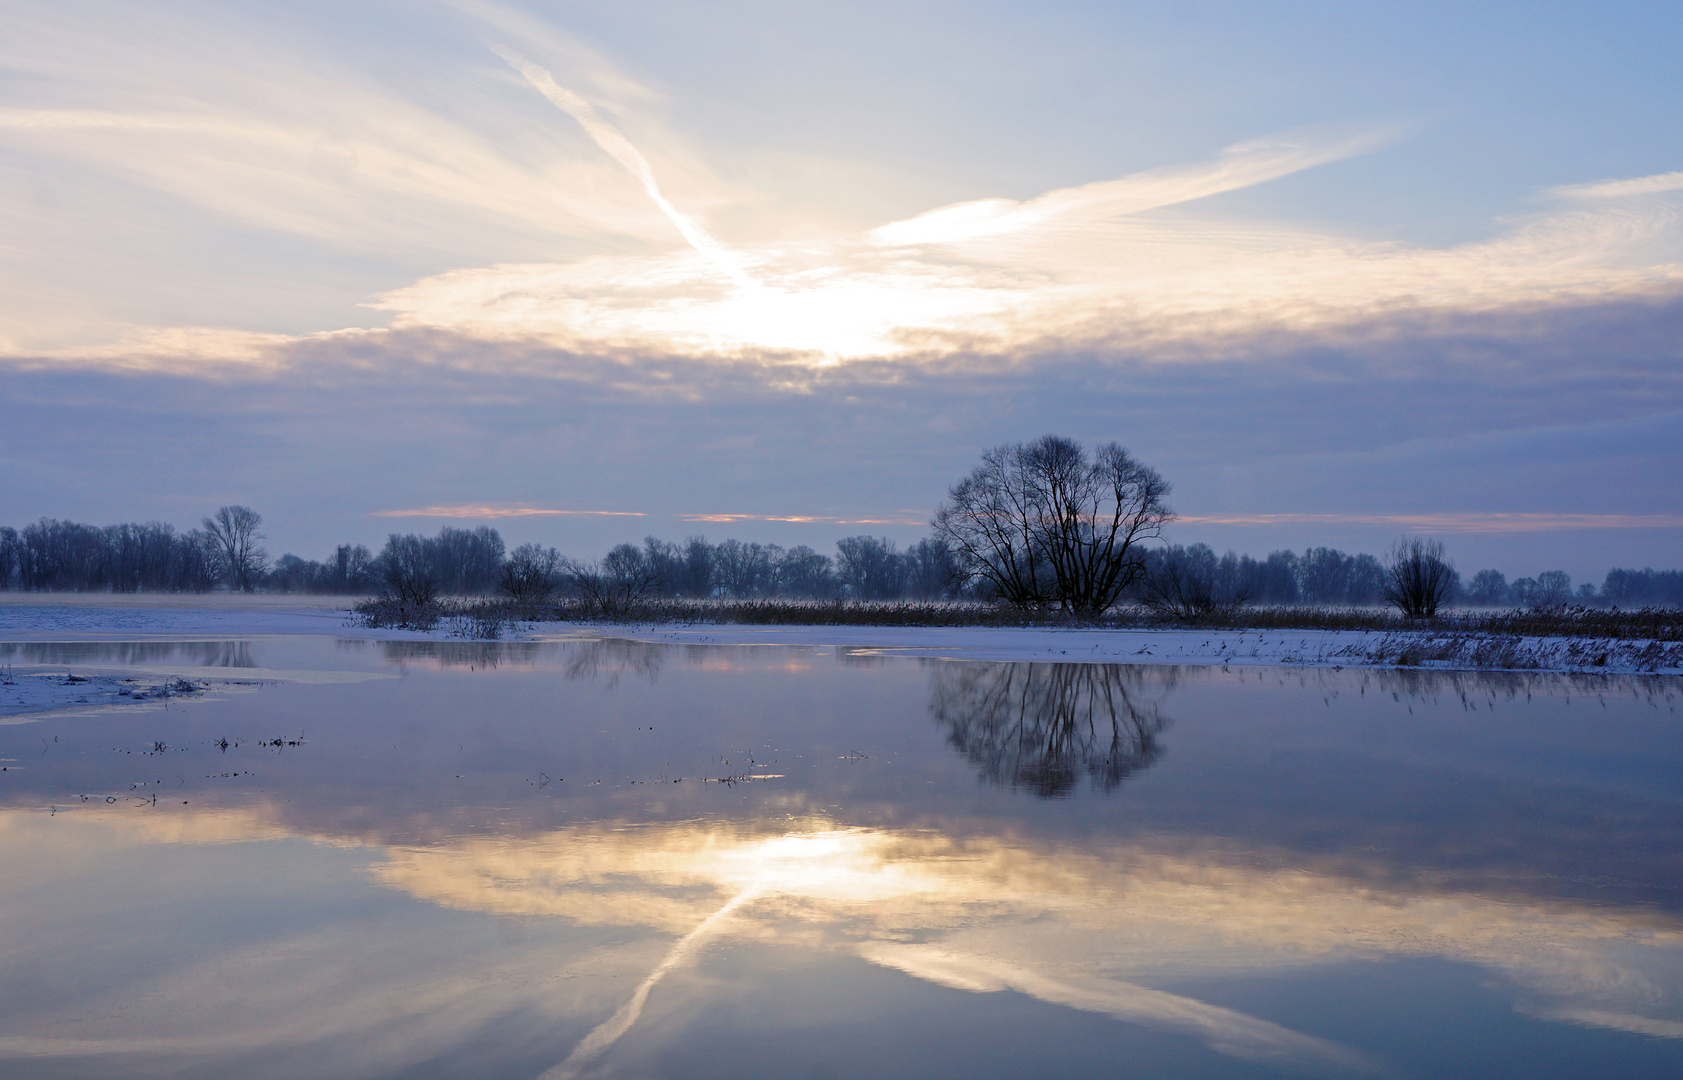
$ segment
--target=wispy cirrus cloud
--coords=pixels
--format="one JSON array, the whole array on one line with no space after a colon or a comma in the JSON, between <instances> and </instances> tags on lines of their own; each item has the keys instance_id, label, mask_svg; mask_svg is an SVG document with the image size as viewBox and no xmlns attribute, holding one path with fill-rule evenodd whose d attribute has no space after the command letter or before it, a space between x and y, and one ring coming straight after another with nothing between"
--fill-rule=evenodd
<instances>
[{"instance_id":1,"label":"wispy cirrus cloud","mask_svg":"<svg viewBox=\"0 0 1683 1080\"><path fill-rule=\"evenodd\" d=\"M733 513L684 513L676 516L684 522L729 524L747 522L769 522L803 524L864 525L901 525L920 526L926 524L928 515L918 515L908 511L895 516L865 517L844 517L809 515L776 515Z\"/></svg>"},{"instance_id":2,"label":"wispy cirrus cloud","mask_svg":"<svg viewBox=\"0 0 1683 1080\"><path fill-rule=\"evenodd\" d=\"M174 57L175 93L137 92L95 107L68 89L89 58L43 30L26 64L47 92L0 111L0 140L20 151L140 185L223 220L366 257L405 253L380 287L340 298L372 321L488 343L483 363L495 364L510 342L583 352L629 352L711 359L775 356L818 365L872 359L920 361L1083 347L1185 360L1284 333L1310 336L1383 325L1400 315L1561 307L1683 292L1682 174L1670 173L1552 189L1556 204L1484 240L1438 248L1380 241L1282 221L1234 219L1199 210L1198 202L1361 154L1398 138L1391 126L1246 140L1211 157L1049 191L1032 199L973 199L871 226L843 227L819 208L768 212L763 193L716 175L659 123L657 96L550 29L490 5L459 3L468 42L440 62L454 92L449 104L340 66L312 64L255 40L216 58L198 49ZM189 371L195 363L223 369L217 339L271 332L255 325L222 325L90 319L32 295L0 316L0 343L47 360ZM92 56L123 81L152 86L159 58L104 40ZM734 238L709 222L753 209L761 239ZM381 338L381 328L337 323L313 328L343 335L347 352ZM11 230L29 246L34 223L25 215ZM35 266L59 259L42 247ZM264 341L272 358L286 343Z\"/></svg>"}]
</instances>

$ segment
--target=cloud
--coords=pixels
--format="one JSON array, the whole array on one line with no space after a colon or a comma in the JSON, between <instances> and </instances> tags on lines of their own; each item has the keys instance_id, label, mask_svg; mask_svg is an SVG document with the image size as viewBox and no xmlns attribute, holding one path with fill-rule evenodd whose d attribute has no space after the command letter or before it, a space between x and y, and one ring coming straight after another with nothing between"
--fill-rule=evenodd
<instances>
[{"instance_id":1,"label":"cloud","mask_svg":"<svg viewBox=\"0 0 1683 1080\"><path fill-rule=\"evenodd\" d=\"M910 219L881 226L869 232L870 239L886 246L950 245L968 241L1119 218L1241 189L1376 148L1388 140L1385 132L1377 132L1341 139L1301 140L1259 140L1229 147L1215 162L1167 167L1049 193L1025 202L1002 199L977 200L936 209Z\"/></svg>"},{"instance_id":2,"label":"cloud","mask_svg":"<svg viewBox=\"0 0 1683 1080\"><path fill-rule=\"evenodd\" d=\"M599 147L635 177L647 196L673 225L686 242L738 286L751 289L754 285L728 251L702 224L673 206L663 193L646 158L622 133L600 116L589 102L557 84L551 74L509 49L498 46L493 49L547 99L574 118Z\"/></svg>"},{"instance_id":3,"label":"cloud","mask_svg":"<svg viewBox=\"0 0 1683 1080\"><path fill-rule=\"evenodd\" d=\"M1552 193L1562 198L1602 199L1629 198L1668 193L1683 190L1683 171L1679 171L1631 179L1609 180L1596 183L1552 188Z\"/></svg>"},{"instance_id":4,"label":"cloud","mask_svg":"<svg viewBox=\"0 0 1683 1080\"><path fill-rule=\"evenodd\" d=\"M116 514L111 501L65 504L66 492L116 492L137 517L173 512L189 490L265 502L274 519L322 518L297 542L330 546L343 524L387 509L629 507L671 524L764 525L760 538L796 542L794 527L921 529L926 511L984 446L1054 430L1121 441L1171 474L1189 527L1346 531L1340 545L1418 522L1468 538L1597 535L1595 559L1666 559L1636 541L1613 554L1615 534L1668 535L1668 420L1680 407L1681 189L1673 172L1545 190L1533 214L1497 222L1481 239L1432 247L1236 210L1219 196L1360 154L1395 137L1387 128L1255 139L1190 160L1020 197L951 201L884 173L869 215L778 195L708 167L742 152L672 128L663 94L541 20L467 1L392 28L413 67L371 70L369 36L215 6L149 12L72 2L80 17L19 13L18 90L0 113L0 142L21 166L0 176L0 359L10 429L0 439L17 514ZM611 516L485 516L565 527L606 547ZM497 58L493 44L518 52L520 71ZM378 462L365 479L342 462Z\"/></svg>"},{"instance_id":5,"label":"cloud","mask_svg":"<svg viewBox=\"0 0 1683 1080\"><path fill-rule=\"evenodd\" d=\"M1683 292L1677 173L1554 189L1559 204L1507 225L1495 238L1436 249L1374 240L1281 221L1227 219L1197 202L1363 153L1396 138L1393 128L1253 139L1201 160L1049 191L1032 199L975 199L865 228L840 228L816 206L776 214L782 239L741 242L709 226L708 216L766 216L764 193L715 175L655 114L659 98L568 37L494 5L454 4L452 46L431 42L437 86L373 80L344 57L309 64L288 41L270 42L232 15L220 15L216 34L182 32L162 57L113 38L87 42L50 23L24 23L33 98L0 112L0 140L32 158L141 186L218 220L385 262L382 285L338 302L366 301L363 318L488 343L532 343L575 352L671 355L709 360L778 357L813 365L881 359L910 362L1093 349L1170 361L1246 352L1277 335L1324 336L1392 326L1404 315L1549 310ZM63 342L72 315L36 298L1 315L13 352L61 362L166 365L147 337L273 332L266 325L162 323L111 316L116 340ZM24 213L19 266L63 260ZM92 96L75 92L89 63L136 93ZM220 366L207 350L181 346L178 363ZM380 333L342 323L313 327L320 333Z\"/></svg>"},{"instance_id":6,"label":"cloud","mask_svg":"<svg viewBox=\"0 0 1683 1080\"><path fill-rule=\"evenodd\" d=\"M563 516L616 517L645 517L645 513L637 511L577 510L481 505L465 505L372 511L370 516L396 518L498 519L513 518Z\"/></svg>"},{"instance_id":7,"label":"cloud","mask_svg":"<svg viewBox=\"0 0 1683 1080\"><path fill-rule=\"evenodd\" d=\"M745 522L770 522L808 524L869 525L912 525L921 526L927 524L927 515L920 516L908 511L903 517L858 517L850 518L810 515L791 515L724 513L682 513L677 515L678 519L686 522L730 524Z\"/></svg>"},{"instance_id":8,"label":"cloud","mask_svg":"<svg viewBox=\"0 0 1683 1080\"><path fill-rule=\"evenodd\" d=\"M1436 250L1358 241L1283 225L1226 221L1179 212L1132 209L1252 182L1330 155L1330 151L1281 156L1246 150L1261 162L1248 170L1227 159L1145 184L1135 179L1051 193L1029 203L981 202L949 208L863 236L742 248L737 253L759 288L720 289L712 262L697 251L596 257L570 264L512 264L452 271L388 293L370 305L391 314L394 327L430 327L490 340L530 339L579 350L628 349L718 357L782 352L824 363L875 357L906 358L1097 347L1177 359L1283 333L1328 334L1379 326L1402 315L1572 307L1624 298L1676 296L1683 285L1676 206L1664 191L1610 208L1574 206L1539 214L1489 241Z\"/></svg>"}]
</instances>

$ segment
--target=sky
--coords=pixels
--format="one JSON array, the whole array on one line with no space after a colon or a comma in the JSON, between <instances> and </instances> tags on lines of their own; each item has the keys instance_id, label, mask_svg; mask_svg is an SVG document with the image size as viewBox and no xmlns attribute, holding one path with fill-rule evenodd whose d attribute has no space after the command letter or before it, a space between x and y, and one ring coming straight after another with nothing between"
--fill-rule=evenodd
<instances>
[{"instance_id":1,"label":"sky","mask_svg":"<svg viewBox=\"0 0 1683 1080\"><path fill-rule=\"evenodd\" d=\"M337 543L482 523L583 556L650 534L829 545L859 532L915 541L946 491L990 446L1052 434L1123 445L1173 484L1171 540L1256 553L1321 544L1379 553L1403 533L1440 536L1459 568L1597 579L1611 566L1683 566L1683 8L1658 4L686 4L106 2L0 3L0 522L163 520L186 528L220 504L247 503L265 515L269 550L322 558Z\"/></svg>"}]
</instances>

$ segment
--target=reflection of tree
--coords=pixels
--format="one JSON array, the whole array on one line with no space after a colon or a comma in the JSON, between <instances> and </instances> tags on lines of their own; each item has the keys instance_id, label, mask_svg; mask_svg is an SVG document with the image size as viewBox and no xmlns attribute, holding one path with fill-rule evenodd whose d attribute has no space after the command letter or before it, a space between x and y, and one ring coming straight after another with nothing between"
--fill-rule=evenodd
<instances>
[{"instance_id":1,"label":"reflection of tree","mask_svg":"<svg viewBox=\"0 0 1683 1080\"><path fill-rule=\"evenodd\" d=\"M386 661L393 664L424 663L444 668L463 667L493 669L505 666L534 667L559 667L568 679L602 680L613 686L624 674L654 681L670 647L625 639L592 639L579 641L529 642L400 640L378 642Z\"/></svg>"},{"instance_id":2,"label":"reflection of tree","mask_svg":"<svg viewBox=\"0 0 1683 1080\"><path fill-rule=\"evenodd\" d=\"M664 646L626 639L599 639L591 641L566 643L564 670L568 679L601 679L610 687L616 685L622 675L631 675L654 683L666 655Z\"/></svg>"},{"instance_id":3,"label":"reflection of tree","mask_svg":"<svg viewBox=\"0 0 1683 1080\"><path fill-rule=\"evenodd\" d=\"M1373 691L1387 695L1399 702L1435 703L1443 698L1457 698L1467 710L1522 699L1560 697L1569 701L1574 694L1601 700L1624 699L1672 708L1679 695L1671 677L1617 673L1525 671L1475 671L1420 669L1256 668L1248 672L1236 668L1234 674L1241 682L1247 679L1313 689L1330 700L1349 692L1361 696Z\"/></svg>"},{"instance_id":4,"label":"reflection of tree","mask_svg":"<svg viewBox=\"0 0 1683 1080\"><path fill-rule=\"evenodd\" d=\"M379 642L385 661L395 664L430 662L441 667L497 668L505 665L528 666L537 662L543 647L540 643L522 642L447 641L416 640L389 640Z\"/></svg>"},{"instance_id":5,"label":"reflection of tree","mask_svg":"<svg viewBox=\"0 0 1683 1080\"><path fill-rule=\"evenodd\" d=\"M949 743L966 755L990 784L1030 789L1044 798L1070 794L1085 773L1090 783L1106 791L1114 791L1126 777L1153 764L1163 753L1157 737L1169 724L1154 701L1141 701L1148 678L1172 680L1172 674L1112 664L941 664L934 669L930 708L934 720L946 727Z\"/></svg>"},{"instance_id":6,"label":"reflection of tree","mask_svg":"<svg viewBox=\"0 0 1683 1080\"><path fill-rule=\"evenodd\" d=\"M256 666L249 641L215 641L45 642L0 643L0 660L16 659L37 664L87 666L104 664L125 666L182 662L208 667L252 668Z\"/></svg>"}]
</instances>

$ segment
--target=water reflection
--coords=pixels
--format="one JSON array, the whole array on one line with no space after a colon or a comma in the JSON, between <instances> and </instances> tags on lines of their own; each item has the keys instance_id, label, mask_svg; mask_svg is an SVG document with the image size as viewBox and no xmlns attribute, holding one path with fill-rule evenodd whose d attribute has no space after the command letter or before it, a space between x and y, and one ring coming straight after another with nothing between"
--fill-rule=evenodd
<instances>
[{"instance_id":1,"label":"water reflection","mask_svg":"<svg viewBox=\"0 0 1683 1080\"><path fill-rule=\"evenodd\" d=\"M653 682L670 654L669 649L640 642L618 639L606 639L571 644L566 651L564 670L569 679L599 679L611 686L627 675ZM691 663L704 662L706 653L711 652L705 647L698 648L691 646Z\"/></svg>"},{"instance_id":2,"label":"water reflection","mask_svg":"<svg viewBox=\"0 0 1683 1080\"><path fill-rule=\"evenodd\" d=\"M530 642L401 640L385 640L375 643L383 660L387 663L401 667L411 664L423 664L436 667L498 668L504 666L529 666L535 664L546 651L544 644ZM341 640L341 648L360 649L369 643L357 640Z\"/></svg>"},{"instance_id":3,"label":"water reflection","mask_svg":"<svg viewBox=\"0 0 1683 1080\"><path fill-rule=\"evenodd\" d=\"M794 944L848 954L949 987L979 993L1011 989L1052 1003L1197 1036L1222 1054L1302 1065L1356 1067L1362 1055L1260 1018L1152 987L1164 979L1291 973L1353 961L1429 957L1476 964L1518 990L1529 1013L1612 1029L1683 1039L1683 932L1676 921L1647 912L1545 902L1515 903L1452 891L1378 889L1299 867L1259 866L1244 853L1207 846L1194 854L1143 842L1108 842L1051 852L998 836L959 837L930 831L843 828L818 820L783 829L739 825L585 826L514 841L476 841L391 851L377 871L382 880L415 896L455 909L561 917L581 924L647 927L675 937L672 954L650 968L657 980L692 953L698 934L746 942ZM633 1010L614 1031L615 1036L637 1019Z\"/></svg>"},{"instance_id":4,"label":"water reflection","mask_svg":"<svg viewBox=\"0 0 1683 1080\"><path fill-rule=\"evenodd\" d=\"M1019 1017L1025 1046L1051 1042L1031 1025L1084 1012L1082 1039L1112 1061L1159 1036L1180 1041L1145 1073L1213 1075L1386 1071L1402 1047L1421 1048L1416 1075L1502 1074L1464 1067L1456 1037L1520 1054L1548 1018L1547 1045L1683 1056L1683 817L1664 768L1637 776L1646 761L1683 762L1671 691L1656 681L1570 677L852 660L843 652L592 642L322 644L323 654L413 668L409 676L342 685L286 685L171 715L87 717L0 732L5 805L44 810L1 814L0 1061L44 1061L62 1071L254 1076L281 1060L287 1075L694 1075L657 1054L810 1021L769 991L756 1028L728 1010L798 963L834 1023L862 1042L902 1036L911 1023L859 987L944 996L948 1019ZM692 782L699 767L771 744L780 757L778 782L729 788ZM1444 985L1490 1012L1423 1037ZM63 971L146 970L148 988L73 984ZM1293 1004L1317 992L1362 1014L1356 1023ZM252 739L308 725L309 743L279 750ZM953 1066L928 1049L903 1075L951 1075ZM1357 736L1380 721L1394 726L1384 753ZM44 811L65 792L96 792L70 813ZM1598 722L1585 726L1565 698L1587 698ZM781 1062L730 1075L802 1075Z\"/></svg>"},{"instance_id":5,"label":"water reflection","mask_svg":"<svg viewBox=\"0 0 1683 1080\"><path fill-rule=\"evenodd\" d=\"M38 642L0 642L0 660L55 666L75 665L152 666L177 663L199 667L252 668L258 666L252 655L252 642L243 640L220 641Z\"/></svg>"},{"instance_id":6,"label":"water reflection","mask_svg":"<svg viewBox=\"0 0 1683 1080\"><path fill-rule=\"evenodd\" d=\"M948 742L976 766L982 778L993 785L1028 790L1044 798L1071 794L1084 776L1097 789L1113 793L1128 776L1150 767L1164 752L1158 738L1170 723L1154 697L1172 689L1179 679L1178 669L1105 664L945 663L934 666L929 710L934 720L945 728Z\"/></svg>"},{"instance_id":7,"label":"water reflection","mask_svg":"<svg viewBox=\"0 0 1683 1080\"><path fill-rule=\"evenodd\" d=\"M1264 685L1291 685L1322 690L1330 699L1352 690L1361 695L1374 690L1397 700L1432 704L1451 697L1472 709L1480 704L1554 697L1568 701L1576 697L1637 702L1674 711L1682 696L1675 676L1532 671L1458 671L1411 668L1386 669L1300 668L1256 668L1222 671L1223 675ZM1180 681L1212 674L1212 668L1185 667L1173 669Z\"/></svg>"}]
</instances>

